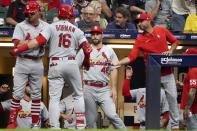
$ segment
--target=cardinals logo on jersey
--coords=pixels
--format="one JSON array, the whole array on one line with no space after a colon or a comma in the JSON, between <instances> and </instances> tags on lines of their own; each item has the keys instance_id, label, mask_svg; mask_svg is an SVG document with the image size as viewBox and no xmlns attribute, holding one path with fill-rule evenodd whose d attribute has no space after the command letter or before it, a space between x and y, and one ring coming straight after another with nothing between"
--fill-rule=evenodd
<instances>
[{"instance_id":1,"label":"cardinals logo on jersey","mask_svg":"<svg viewBox=\"0 0 197 131\"><path fill-rule=\"evenodd\" d=\"M25 37L25 40L30 40L31 38L30 33L27 33Z\"/></svg>"},{"instance_id":2,"label":"cardinals logo on jersey","mask_svg":"<svg viewBox=\"0 0 197 131\"><path fill-rule=\"evenodd\" d=\"M144 108L145 107L145 103L144 94L140 99L138 103L138 104L140 108Z\"/></svg>"}]
</instances>

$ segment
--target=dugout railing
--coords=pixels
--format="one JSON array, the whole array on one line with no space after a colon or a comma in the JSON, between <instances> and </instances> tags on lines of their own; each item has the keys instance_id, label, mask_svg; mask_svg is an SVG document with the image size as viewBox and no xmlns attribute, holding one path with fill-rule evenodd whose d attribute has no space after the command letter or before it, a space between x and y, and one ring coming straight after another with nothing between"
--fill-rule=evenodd
<instances>
[{"instance_id":1,"label":"dugout railing","mask_svg":"<svg viewBox=\"0 0 197 131\"><path fill-rule=\"evenodd\" d=\"M161 88L160 79L160 73L161 67L197 67L197 55L185 55L179 54L167 56L165 55L160 55L152 54L148 56L148 61L146 71L147 69L146 80L146 87L147 85L146 94L146 124L145 122L146 129L160 129L160 86Z\"/></svg>"}]
</instances>

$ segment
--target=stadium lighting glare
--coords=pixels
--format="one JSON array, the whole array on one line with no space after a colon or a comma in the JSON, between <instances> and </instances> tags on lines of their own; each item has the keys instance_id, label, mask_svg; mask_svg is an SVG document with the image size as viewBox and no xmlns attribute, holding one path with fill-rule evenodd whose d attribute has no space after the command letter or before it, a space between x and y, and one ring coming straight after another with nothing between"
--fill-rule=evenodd
<instances>
[{"instance_id":1,"label":"stadium lighting glare","mask_svg":"<svg viewBox=\"0 0 197 131\"><path fill-rule=\"evenodd\" d=\"M122 49L132 49L133 47L133 45L126 45L114 44L110 44L107 46L111 46L110 47L115 49L117 48Z\"/></svg>"},{"instance_id":2,"label":"stadium lighting glare","mask_svg":"<svg viewBox=\"0 0 197 131\"><path fill-rule=\"evenodd\" d=\"M133 47L133 45L129 45L115 44L109 44L108 46L112 47L110 48L119 49L132 49ZM3 43L0 42L0 47L14 47L14 44L12 43L8 43L10 42L6 43L5 42ZM183 49L183 46L178 46L177 48L178 50ZM169 49L171 46L168 46Z\"/></svg>"},{"instance_id":3,"label":"stadium lighting glare","mask_svg":"<svg viewBox=\"0 0 197 131\"><path fill-rule=\"evenodd\" d=\"M14 47L14 44L12 43L1 43L0 41L0 47Z\"/></svg>"}]
</instances>

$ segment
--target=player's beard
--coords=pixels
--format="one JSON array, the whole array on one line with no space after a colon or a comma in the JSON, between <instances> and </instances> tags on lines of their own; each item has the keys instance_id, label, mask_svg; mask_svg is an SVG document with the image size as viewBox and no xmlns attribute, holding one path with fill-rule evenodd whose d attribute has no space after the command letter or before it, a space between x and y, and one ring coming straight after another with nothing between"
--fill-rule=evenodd
<instances>
[{"instance_id":1,"label":"player's beard","mask_svg":"<svg viewBox=\"0 0 197 131\"><path fill-rule=\"evenodd\" d=\"M92 43L95 45L99 45L97 44L101 43L101 40L96 39L92 39Z\"/></svg>"}]
</instances>

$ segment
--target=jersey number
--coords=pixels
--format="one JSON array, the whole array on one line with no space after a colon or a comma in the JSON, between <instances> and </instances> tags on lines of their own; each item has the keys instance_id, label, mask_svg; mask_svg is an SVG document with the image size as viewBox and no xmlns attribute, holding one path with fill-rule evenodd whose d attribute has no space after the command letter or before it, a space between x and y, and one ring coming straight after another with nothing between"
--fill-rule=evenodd
<instances>
[{"instance_id":1,"label":"jersey number","mask_svg":"<svg viewBox=\"0 0 197 131\"><path fill-rule=\"evenodd\" d=\"M57 46L62 47L63 46L65 48L69 48L71 43L70 38L71 40L71 35L69 34L65 34L61 33L59 36L59 45Z\"/></svg>"}]
</instances>

